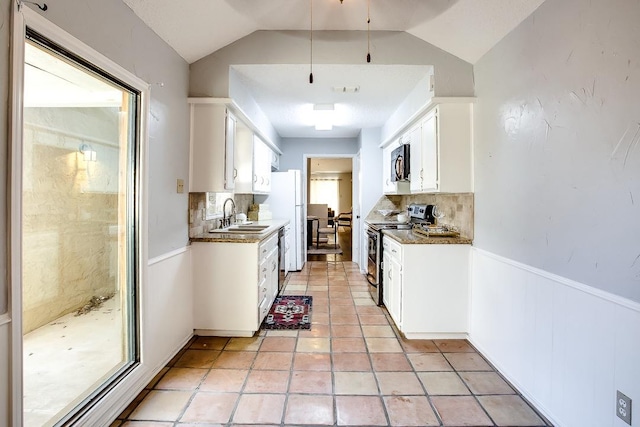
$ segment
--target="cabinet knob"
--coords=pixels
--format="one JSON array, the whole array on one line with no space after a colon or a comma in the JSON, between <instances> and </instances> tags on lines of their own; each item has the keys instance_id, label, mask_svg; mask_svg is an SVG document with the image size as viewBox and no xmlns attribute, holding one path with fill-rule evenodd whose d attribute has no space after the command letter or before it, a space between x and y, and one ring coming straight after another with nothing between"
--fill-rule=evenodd
<instances>
[{"instance_id":1,"label":"cabinet knob","mask_svg":"<svg viewBox=\"0 0 640 427\"><path fill-rule=\"evenodd\" d=\"M254 174L254 183L257 183L258 178L257 175Z\"/></svg>"}]
</instances>

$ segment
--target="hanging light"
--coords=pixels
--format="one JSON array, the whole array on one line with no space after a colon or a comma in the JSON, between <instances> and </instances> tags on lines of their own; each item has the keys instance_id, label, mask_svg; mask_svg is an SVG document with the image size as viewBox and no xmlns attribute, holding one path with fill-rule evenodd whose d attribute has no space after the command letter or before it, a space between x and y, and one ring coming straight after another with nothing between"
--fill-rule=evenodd
<instances>
[{"instance_id":1,"label":"hanging light","mask_svg":"<svg viewBox=\"0 0 640 427\"><path fill-rule=\"evenodd\" d=\"M310 68L309 83L313 85L313 29L313 0L310 0Z\"/></svg>"},{"instance_id":2,"label":"hanging light","mask_svg":"<svg viewBox=\"0 0 640 427\"><path fill-rule=\"evenodd\" d=\"M366 60L367 58L367 63L371 63L370 44L370 21L371 23L370 16L370 0L367 0L367 55Z\"/></svg>"}]
</instances>

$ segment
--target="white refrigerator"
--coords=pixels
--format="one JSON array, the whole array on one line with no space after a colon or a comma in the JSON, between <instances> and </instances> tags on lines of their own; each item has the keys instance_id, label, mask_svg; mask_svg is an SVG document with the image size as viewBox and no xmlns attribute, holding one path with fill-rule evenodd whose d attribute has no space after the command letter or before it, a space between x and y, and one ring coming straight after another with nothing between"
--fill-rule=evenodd
<instances>
[{"instance_id":1,"label":"white refrigerator","mask_svg":"<svg viewBox=\"0 0 640 427\"><path fill-rule=\"evenodd\" d=\"M302 176L300 170L289 170L281 172L273 172L271 175L271 192L267 199L268 205L274 219L289 219L291 227L291 245L289 249L289 271L300 271L303 267L306 257L305 232L304 228L306 223L304 220Z\"/></svg>"}]
</instances>

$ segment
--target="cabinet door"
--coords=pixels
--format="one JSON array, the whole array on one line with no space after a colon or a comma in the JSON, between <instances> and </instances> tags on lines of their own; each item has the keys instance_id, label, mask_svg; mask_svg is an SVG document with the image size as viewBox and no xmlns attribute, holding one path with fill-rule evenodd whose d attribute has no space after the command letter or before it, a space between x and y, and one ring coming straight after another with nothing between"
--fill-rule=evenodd
<instances>
[{"instance_id":1,"label":"cabinet door","mask_svg":"<svg viewBox=\"0 0 640 427\"><path fill-rule=\"evenodd\" d=\"M423 186L422 148L422 128L420 124L409 131L408 139L410 146L410 188L411 192L418 192L422 190Z\"/></svg>"},{"instance_id":2,"label":"cabinet door","mask_svg":"<svg viewBox=\"0 0 640 427\"><path fill-rule=\"evenodd\" d=\"M386 307L390 311L391 304L390 293L393 286L392 280L393 280L391 273L392 265L391 261L390 256L387 252L383 252L383 275L382 279L383 287L383 302Z\"/></svg>"},{"instance_id":3,"label":"cabinet door","mask_svg":"<svg viewBox=\"0 0 640 427\"><path fill-rule=\"evenodd\" d=\"M391 270L391 279L394 285L390 291L390 313L395 321L398 328L402 329L402 268L399 260L391 256L390 260Z\"/></svg>"},{"instance_id":4,"label":"cabinet door","mask_svg":"<svg viewBox=\"0 0 640 427\"><path fill-rule=\"evenodd\" d=\"M190 141L190 192L225 191L227 184L226 180L227 164L227 141L226 110L225 105L215 104L191 104ZM233 149L230 150L231 161L233 161ZM233 136L230 135L229 143L233 144Z\"/></svg>"},{"instance_id":5,"label":"cabinet door","mask_svg":"<svg viewBox=\"0 0 640 427\"><path fill-rule=\"evenodd\" d=\"M422 186L421 191L438 191L439 187L438 170L439 163L438 150L438 109L436 108L427 114L425 118L422 122L422 135L421 170Z\"/></svg>"},{"instance_id":6,"label":"cabinet door","mask_svg":"<svg viewBox=\"0 0 640 427\"><path fill-rule=\"evenodd\" d=\"M253 178L254 182L253 189L255 193L268 193L270 190L271 168L271 150L259 137L254 135L253 150L253 170L254 176Z\"/></svg>"},{"instance_id":7,"label":"cabinet door","mask_svg":"<svg viewBox=\"0 0 640 427\"><path fill-rule=\"evenodd\" d=\"M233 190L235 185L235 179L237 175L237 171L235 167L234 154L234 150L236 130L236 119L227 109L226 113L225 140L225 184L225 190Z\"/></svg>"}]
</instances>

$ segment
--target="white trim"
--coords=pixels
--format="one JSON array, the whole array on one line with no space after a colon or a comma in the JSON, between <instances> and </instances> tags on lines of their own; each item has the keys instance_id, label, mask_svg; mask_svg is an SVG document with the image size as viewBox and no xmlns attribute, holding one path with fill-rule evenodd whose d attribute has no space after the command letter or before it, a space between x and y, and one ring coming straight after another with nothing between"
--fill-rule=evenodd
<instances>
[{"instance_id":1,"label":"white trim","mask_svg":"<svg viewBox=\"0 0 640 427\"><path fill-rule=\"evenodd\" d=\"M10 236L9 253L9 288L10 302L9 313L12 317L11 330L11 354L10 405L12 425L18 426L23 424L23 352L21 263L22 245L22 157L23 122L24 53L24 44L26 29L25 19L21 9L26 9L13 0L12 7L11 80L11 92L10 107L11 111L9 152L10 170L8 177L8 187L10 192L9 223Z\"/></svg>"},{"instance_id":2,"label":"white trim","mask_svg":"<svg viewBox=\"0 0 640 427\"><path fill-rule=\"evenodd\" d=\"M475 247L473 249L483 255L508 265L524 270L566 286L629 309L640 313L640 303L628 299L584 284L531 266Z\"/></svg>"},{"instance_id":3,"label":"white trim","mask_svg":"<svg viewBox=\"0 0 640 427\"><path fill-rule=\"evenodd\" d=\"M12 331L12 360L11 405L13 425L22 425L23 412L22 403L22 341L21 258L21 200L22 184L21 180L22 162L22 114L23 104L22 93L24 85L23 76L25 31L28 27L106 72L113 77L124 82L140 92L140 110L138 117L139 156L137 189L139 193L136 201L138 209L138 226L140 226L138 259L139 263L138 283L139 299L138 315L142 319L144 296L141 291L147 279L148 215L148 166L149 159L148 144L148 121L150 97L150 88L149 84L52 23L28 7L19 7L17 0L13 4L13 35L11 59L12 63L11 122L11 172L10 176L11 200L10 228L11 232L10 259ZM145 331L140 330L141 345L144 341Z\"/></svg>"},{"instance_id":4,"label":"white trim","mask_svg":"<svg viewBox=\"0 0 640 427\"><path fill-rule=\"evenodd\" d=\"M184 246L184 247L165 253L159 256L153 258L148 261L147 265L150 266L159 263L176 256L186 252L190 249L190 246Z\"/></svg>"},{"instance_id":5,"label":"white trim","mask_svg":"<svg viewBox=\"0 0 640 427\"><path fill-rule=\"evenodd\" d=\"M397 130L379 144L379 148L384 148L391 143L405 132L409 130L421 117L439 104L454 103L476 103L476 97L433 97L417 110L399 126Z\"/></svg>"},{"instance_id":6,"label":"white trim","mask_svg":"<svg viewBox=\"0 0 640 427\"><path fill-rule=\"evenodd\" d=\"M11 322L11 316L8 314L3 314L1 315L0 316L0 326L7 324Z\"/></svg>"},{"instance_id":7,"label":"white trim","mask_svg":"<svg viewBox=\"0 0 640 427\"><path fill-rule=\"evenodd\" d=\"M469 335L466 333L403 333L406 339L412 340L417 339L435 340L444 339L468 339Z\"/></svg>"}]
</instances>

